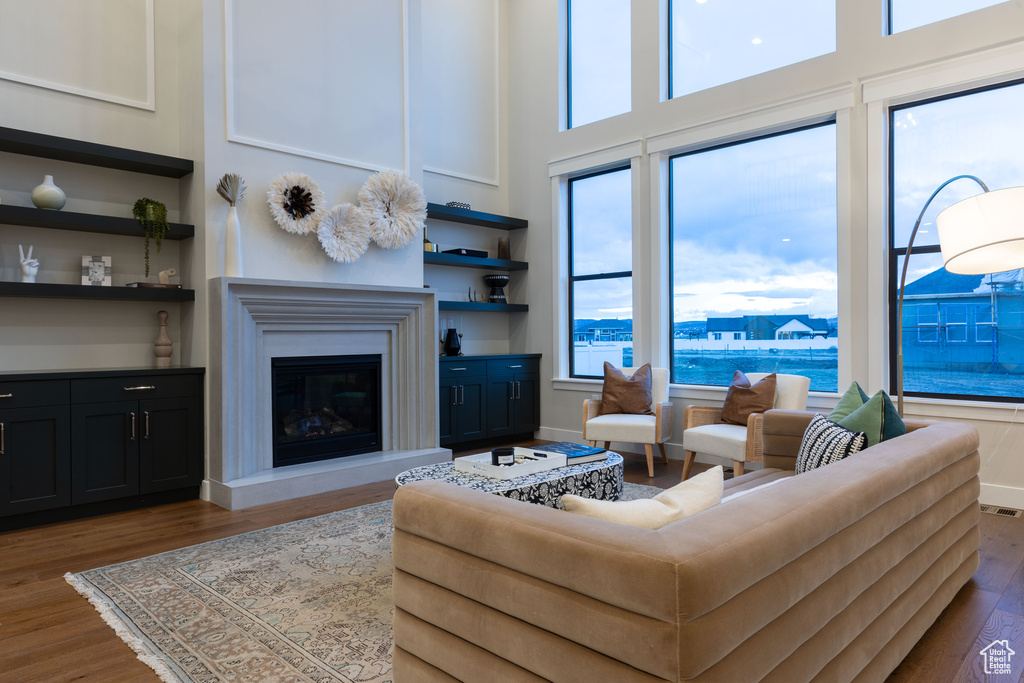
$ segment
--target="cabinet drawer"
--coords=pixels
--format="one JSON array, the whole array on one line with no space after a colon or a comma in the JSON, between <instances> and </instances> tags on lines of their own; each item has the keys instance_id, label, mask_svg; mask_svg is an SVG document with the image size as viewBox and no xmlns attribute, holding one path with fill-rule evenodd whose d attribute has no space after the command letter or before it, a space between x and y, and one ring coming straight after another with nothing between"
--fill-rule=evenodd
<instances>
[{"instance_id":1,"label":"cabinet drawer","mask_svg":"<svg viewBox=\"0 0 1024 683\"><path fill-rule=\"evenodd\" d=\"M442 380L449 377L455 377L477 375L484 375L486 371L487 361L481 360L457 361L444 361L439 363L439 375Z\"/></svg>"},{"instance_id":2,"label":"cabinet drawer","mask_svg":"<svg viewBox=\"0 0 1024 683\"><path fill-rule=\"evenodd\" d=\"M71 380L71 397L74 404L94 403L140 399L186 397L201 394L201 377L197 375L139 375L130 376L81 379Z\"/></svg>"},{"instance_id":3,"label":"cabinet drawer","mask_svg":"<svg viewBox=\"0 0 1024 683\"><path fill-rule=\"evenodd\" d=\"M504 359L493 359L487 361L487 372L488 376L494 376L506 374L535 374L539 373L539 358L506 358Z\"/></svg>"},{"instance_id":4,"label":"cabinet drawer","mask_svg":"<svg viewBox=\"0 0 1024 683\"><path fill-rule=\"evenodd\" d=\"M69 380L40 380L38 381L10 382L0 382L0 410L11 408L23 408L69 404Z\"/></svg>"}]
</instances>

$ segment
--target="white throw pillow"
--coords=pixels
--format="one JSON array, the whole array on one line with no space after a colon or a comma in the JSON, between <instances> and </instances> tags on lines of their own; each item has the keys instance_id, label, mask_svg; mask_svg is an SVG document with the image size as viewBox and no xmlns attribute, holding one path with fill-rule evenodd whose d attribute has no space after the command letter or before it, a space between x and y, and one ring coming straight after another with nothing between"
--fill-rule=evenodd
<instances>
[{"instance_id":1,"label":"white throw pillow","mask_svg":"<svg viewBox=\"0 0 1024 683\"><path fill-rule=\"evenodd\" d=\"M591 499L569 494L562 496L562 503L565 511L626 525L650 529L657 529L666 524L691 515L718 504L722 497L724 479L722 466L717 466L664 491L653 498L629 501L608 501Z\"/></svg>"}]
</instances>

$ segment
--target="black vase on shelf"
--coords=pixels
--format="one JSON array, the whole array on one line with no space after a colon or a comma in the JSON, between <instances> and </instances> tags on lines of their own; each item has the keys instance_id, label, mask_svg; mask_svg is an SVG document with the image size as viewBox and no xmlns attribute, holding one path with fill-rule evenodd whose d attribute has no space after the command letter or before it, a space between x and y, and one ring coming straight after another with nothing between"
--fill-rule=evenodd
<instances>
[{"instance_id":1,"label":"black vase on shelf","mask_svg":"<svg viewBox=\"0 0 1024 683\"><path fill-rule=\"evenodd\" d=\"M461 349L460 335L458 335L455 328L449 328L446 333L444 344L443 348L446 356L456 356L460 355Z\"/></svg>"},{"instance_id":2,"label":"black vase on shelf","mask_svg":"<svg viewBox=\"0 0 1024 683\"><path fill-rule=\"evenodd\" d=\"M488 299L489 303L506 303L506 298L503 289L509 282L509 276L506 274L488 274L481 277L487 285L491 287Z\"/></svg>"}]
</instances>

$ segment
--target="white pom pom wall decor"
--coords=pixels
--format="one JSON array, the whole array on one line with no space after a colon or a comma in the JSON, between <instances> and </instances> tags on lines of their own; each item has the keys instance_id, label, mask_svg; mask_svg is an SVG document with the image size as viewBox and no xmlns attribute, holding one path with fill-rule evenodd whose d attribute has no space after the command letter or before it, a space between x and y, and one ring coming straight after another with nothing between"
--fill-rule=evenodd
<instances>
[{"instance_id":1,"label":"white pom pom wall decor","mask_svg":"<svg viewBox=\"0 0 1024 683\"><path fill-rule=\"evenodd\" d=\"M370 229L361 209L348 202L336 206L325 213L317 226L317 236L326 254L336 262L351 263L355 261L367 250L370 239Z\"/></svg>"},{"instance_id":2,"label":"white pom pom wall decor","mask_svg":"<svg viewBox=\"0 0 1024 683\"><path fill-rule=\"evenodd\" d=\"M291 233L302 235L314 233L321 216L324 212L324 194L316 183L308 175L294 172L284 174L272 180L268 194L268 202L272 216L281 228Z\"/></svg>"},{"instance_id":3,"label":"white pom pom wall decor","mask_svg":"<svg viewBox=\"0 0 1024 683\"><path fill-rule=\"evenodd\" d=\"M404 173L392 170L388 170L371 176L357 194L361 209L364 213L371 232L371 237L379 246L390 249L403 247L411 243L424 227L426 216L426 200L423 190Z\"/></svg>"}]
</instances>

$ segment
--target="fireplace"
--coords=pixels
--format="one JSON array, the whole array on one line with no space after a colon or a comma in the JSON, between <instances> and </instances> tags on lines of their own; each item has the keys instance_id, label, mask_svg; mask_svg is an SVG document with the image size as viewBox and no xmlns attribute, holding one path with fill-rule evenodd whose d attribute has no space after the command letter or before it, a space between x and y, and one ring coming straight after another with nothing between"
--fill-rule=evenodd
<instances>
[{"instance_id":1,"label":"fireplace","mask_svg":"<svg viewBox=\"0 0 1024 683\"><path fill-rule=\"evenodd\" d=\"M451 461L451 451L438 447L437 364L435 343L437 306L434 292L420 287L414 288L231 278L210 279L209 426L208 475L200 495L228 509L240 509L387 480L410 468ZM326 357L338 354L379 356L381 366L379 383L380 423L379 445L370 452L275 467L273 429L274 415L273 360L297 357Z\"/></svg>"},{"instance_id":2,"label":"fireplace","mask_svg":"<svg viewBox=\"0 0 1024 683\"><path fill-rule=\"evenodd\" d=\"M356 355L273 358L271 364L273 397L273 467L280 467L354 455L381 450L381 355Z\"/></svg>"}]
</instances>

